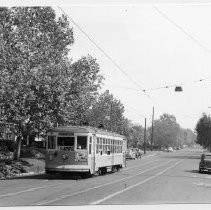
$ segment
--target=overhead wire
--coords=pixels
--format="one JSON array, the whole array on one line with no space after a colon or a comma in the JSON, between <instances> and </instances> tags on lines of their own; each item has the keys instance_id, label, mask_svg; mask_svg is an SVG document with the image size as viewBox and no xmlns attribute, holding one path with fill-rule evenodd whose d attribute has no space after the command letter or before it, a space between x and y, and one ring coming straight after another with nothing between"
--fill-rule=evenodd
<instances>
[{"instance_id":1,"label":"overhead wire","mask_svg":"<svg viewBox=\"0 0 211 210\"><path fill-rule=\"evenodd\" d=\"M74 21L72 17L65 12L61 7L57 6L71 21L74 25L78 27L78 28L89 40L90 41L94 44L96 48L100 50L105 56L106 57L123 73L127 78L135 84L137 85L135 86L139 86L140 90L143 91L144 91L142 87L134 80L124 71L114 59L112 59L112 57L107 54L109 53L104 52L106 51L102 49L90 36L91 35L89 35Z\"/></svg>"},{"instance_id":2,"label":"overhead wire","mask_svg":"<svg viewBox=\"0 0 211 210\"><path fill-rule=\"evenodd\" d=\"M147 93L145 91L140 85L139 83L138 83L127 74L114 59L110 58L112 57L108 55L108 53L104 52L106 51L101 48L103 47L101 47L80 27L79 24L76 23L71 16L66 13L60 6L57 6L57 8L59 8L71 21L89 40L89 41L93 43L96 48L102 52L105 56L106 57L118 68L116 69L119 69L121 73L122 73L134 84L138 87L140 91L142 91L145 95L146 96L150 99L153 104L157 104L160 108L161 107L158 103L153 100L151 96Z\"/></svg>"},{"instance_id":3,"label":"overhead wire","mask_svg":"<svg viewBox=\"0 0 211 210\"><path fill-rule=\"evenodd\" d=\"M188 84L188 83L187 83L177 82L176 84L172 84L159 87L157 87L143 90L146 92L157 90L164 89L166 89L179 86L180 84L180 86L184 86ZM113 87L126 89L129 90L139 91L139 89L132 88L130 87L117 86L111 85L107 85ZM211 77L207 77L202 79L192 81L190 82L189 83L194 83L203 82L207 80L207 79L211 79Z\"/></svg>"},{"instance_id":4,"label":"overhead wire","mask_svg":"<svg viewBox=\"0 0 211 210\"><path fill-rule=\"evenodd\" d=\"M147 91L145 92L151 91L163 89L166 89L179 86L184 86L188 84L189 83L185 83L179 82L178 83L170 85L165 85L167 86L158 87L144 90ZM210 77L205 78L197 80L191 81L191 83L195 83L202 82L208 79L210 79Z\"/></svg>"},{"instance_id":5,"label":"overhead wire","mask_svg":"<svg viewBox=\"0 0 211 210\"><path fill-rule=\"evenodd\" d=\"M65 12L60 6L57 6L71 21L89 40L93 43L95 47L103 53L120 71L122 73L134 84L139 88L138 90L143 92L153 103L153 104L157 104L161 109L163 109L157 102L152 99L152 98L147 92L154 90L157 90L167 88L176 87L178 84L179 83L172 85L166 85L166 86L149 89L143 89L140 85L139 83L138 83L127 74L116 61L103 50L90 36L74 21L72 17ZM211 54L211 51L206 47L202 44L201 44L199 40L194 37L190 34L174 21L170 18L163 12L155 6L152 7L163 17L176 27L181 31L189 38L205 51ZM205 79L201 79L196 81L194 82L200 82L204 80ZM179 84L181 85L184 85L184 83ZM125 88L128 89L133 89L131 88Z\"/></svg>"},{"instance_id":6,"label":"overhead wire","mask_svg":"<svg viewBox=\"0 0 211 210\"><path fill-rule=\"evenodd\" d=\"M155 6L152 7L161 15L161 16L167 20L181 31L189 38L194 42L201 48L206 52L210 54L211 54L211 53L210 49L209 49L200 42L200 41L190 34L179 25L169 17L162 11Z\"/></svg>"}]
</instances>

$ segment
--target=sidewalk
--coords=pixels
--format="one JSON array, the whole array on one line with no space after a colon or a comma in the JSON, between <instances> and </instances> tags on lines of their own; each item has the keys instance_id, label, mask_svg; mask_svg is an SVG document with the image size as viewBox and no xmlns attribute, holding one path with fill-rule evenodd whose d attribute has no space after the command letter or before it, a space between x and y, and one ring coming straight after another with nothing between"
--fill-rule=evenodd
<instances>
[{"instance_id":1,"label":"sidewalk","mask_svg":"<svg viewBox=\"0 0 211 210\"><path fill-rule=\"evenodd\" d=\"M3 170L1 174L0 180L11 179L19 177L27 176L31 176L45 173L45 160L41 159L31 158L21 158L21 160L18 164L22 163L18 169L11 164L5 163L2 169ZM25 169L24 172L20 170L20 168L24 168ZM21 162L22 161L24 162Z\"/></svg>"}]
</instances>

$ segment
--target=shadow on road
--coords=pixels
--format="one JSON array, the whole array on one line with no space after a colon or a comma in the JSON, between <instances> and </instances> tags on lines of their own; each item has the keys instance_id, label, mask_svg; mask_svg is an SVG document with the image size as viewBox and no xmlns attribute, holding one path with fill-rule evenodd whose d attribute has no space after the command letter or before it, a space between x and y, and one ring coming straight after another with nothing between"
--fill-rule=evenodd
<instances>
[{"instance_id":1,"label":"shadow on road","mask_svg":"<svg viewBox=\"0 0 211 210\"><path fill-rule=\"evenodd\" d=\"M59 174L59 173L57 174L44 174L32 175L17 177L9 178L12 179L37 179L54 180L82 180L92 178L97 176L98 175L93 175L89 176L89 175L71 174L66 173L62 174ZM108 172L105 174L99 176L106 176L110 174L113 174L112 172ZM118 174L118 172L114 173L114 174Z\"/></svg>"},{"instance_id":2,"label":"shadow on road","mask_svg":"<svg viewBox=\"0 0 211 210\"><path fill-rule=\"evenodd\" d=\"M193 173L198 174L206 174L211 175L211 173L207 171L202 171L204 172L199 173L199 170L186 170L185 172Z\"/></svg>"},{"instance_id":3,"label":"shadow on road","mask_svg":"<svg viewBox=\"0 0 211 210\"><path fill-rule=\"evenodd\" d=\"M186 170L185 172L193 173L198 174L199 174L199 171L197 170Z\"/></svg>"},{"instance_id":4,"label":"shadow on road","mask_svg":"<svg viewBox=\"0 0 211 210\"><path fill-rule=\"evenodd\" d=\"M63 174L65 175L57 174L53 175L45 174L41 174L37 175L33 175L18 177L10 178L14 180L15 179L38 179L53 180L80 180L87 178L92 178L90 177L83 177L79 175L75 175Z\"/></svg>"}]
</instances>

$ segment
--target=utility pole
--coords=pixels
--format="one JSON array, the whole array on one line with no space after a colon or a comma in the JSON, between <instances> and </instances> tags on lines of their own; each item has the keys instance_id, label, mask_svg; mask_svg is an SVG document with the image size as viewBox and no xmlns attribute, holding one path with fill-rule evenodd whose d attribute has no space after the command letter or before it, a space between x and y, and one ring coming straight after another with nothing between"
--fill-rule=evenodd
<instances>
[{"instance_id":1,"label":"utility pole","mask_svg":"<svg viewBox=\"0 0 211 210\"><path fill-rule=\"evenodd\" d=\"M144 135L144 154L146 154L146 119L145 117L145 122Z\"/></svg>"},{"instance_id":2,"label":"utility pole","mask_svg":"<svg viewBox=\"0 0 211 210\"><path fill-rule=\"evenodd\" d=\"M112 119L113 105L111 101L110 108L110 130L112 133L113 128L112 130Z\"/></svg>"},{"instance_id":3,"label":"utility pole","mask_svg":"<svg viewBox=\"0 0 211 210\"><path fill-rule=\"evenodd\" d=\"M151 141L151 152L153 149L153 130L154 116L154 105L153 107L152 120L152 128Z\"/></svg>"}]
</instances>

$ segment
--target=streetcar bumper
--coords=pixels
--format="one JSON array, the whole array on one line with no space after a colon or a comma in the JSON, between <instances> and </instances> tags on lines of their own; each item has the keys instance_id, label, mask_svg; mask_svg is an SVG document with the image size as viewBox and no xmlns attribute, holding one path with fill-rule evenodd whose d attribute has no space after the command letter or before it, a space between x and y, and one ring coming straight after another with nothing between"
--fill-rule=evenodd
<instances>
[{"instance_id":1,"label":"streetcar bumper","mask_svg":"<svg viewBox=\"0 0 211 210\"><path fill-rule=\"evenodd\" d=\"M91 170L87 167L78 167L80 168L72 167L74 168L66 167L60 167L50 168L46 167L45 169L46 173L54 173L55 171L55 173L59 172L57 173L62 172L78 172L82 173L84 172L88 172Z\"/></svg>"}]
</instances>

